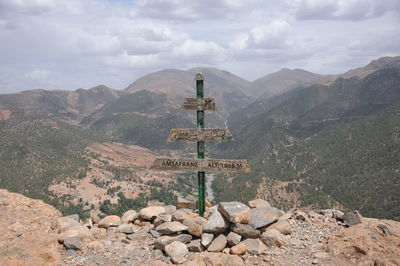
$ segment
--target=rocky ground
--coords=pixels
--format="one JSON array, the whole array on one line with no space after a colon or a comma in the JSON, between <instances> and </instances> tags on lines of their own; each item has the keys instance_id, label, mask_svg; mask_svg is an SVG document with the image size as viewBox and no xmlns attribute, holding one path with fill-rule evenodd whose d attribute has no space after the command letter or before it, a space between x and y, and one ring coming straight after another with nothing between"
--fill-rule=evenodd
<instances>
[{"instance_id":1,"label":"rocky ground","mask_svg":"<svg viewBox=\"0 0 400 266\"><path fill-rule=\"evenodd\" d=\"M206 219L187 209L178 209L174 206L154 206L135 211L129 211L122 216L105 216L95 209L91 213L91 219L82 223L77 216L62 217L58 211L40 201L31 199L0 189L0 265L163 265L173 263L187 265L400 265L400 223L395 221L362 218L358 213L342 213L336 210L328 210L304 212L299 210L286 213L270 206L267 202L260 200L249 202L248 206L237 202L221 203L208 209Z\"/></svg>"}]
</instances>

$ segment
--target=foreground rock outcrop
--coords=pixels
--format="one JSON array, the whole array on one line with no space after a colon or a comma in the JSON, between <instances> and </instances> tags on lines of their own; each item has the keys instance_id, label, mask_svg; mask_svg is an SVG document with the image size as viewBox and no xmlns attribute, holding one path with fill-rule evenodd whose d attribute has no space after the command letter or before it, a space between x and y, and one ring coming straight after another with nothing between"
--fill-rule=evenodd
<instances>
[{"instance_id":1,"label":"foreground rock outcrop","mask_svg":"<svg viewBox=\"0 0 400 266\"><path fill-rule=\"evenodd\" d=\"M80 221L76 215L62 217L58 211L40 201L32 200L20 195L0 190L1 225L0 230L0 265L164 265L173 263L187 265L356 265L400 265L400 222L365 218L356 212L344 213L337 210L325 210L305 212L300 210L285 212L270 206L268 202L259 199L249 202L249 206L236 202L222 203L208 208L205 217L199 217L192 209L178 209L174 206L153 206L140 210L129 210L121 217L113 215L107 216L97 211L92 211L92 217L86 221Z\"/></svg>"},{"instance_id":2,"label":"foreground rock outcrop","mask_svg":"<svg viewBox=\"0 0 400 266\"><path fill-rule=\"evenodd\" d=\"M57 242L58 235L55 229L57 219L62 216L60 212L53 207L39 200L34 200L21 195L0 189L0 265L57 265L62 263L62 249Z\"/></svg>"}]
</instances>

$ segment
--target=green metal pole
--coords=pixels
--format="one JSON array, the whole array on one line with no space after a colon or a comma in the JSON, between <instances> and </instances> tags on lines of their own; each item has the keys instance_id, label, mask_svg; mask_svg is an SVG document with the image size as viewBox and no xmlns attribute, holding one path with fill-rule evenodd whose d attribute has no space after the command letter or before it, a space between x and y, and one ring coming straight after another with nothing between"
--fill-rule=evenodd
<instances>
[{"instance_id":1,"label":"green metal pole","mask_svg":"<svg viewBox=\"0 0 400 266\"><path fill-rule=\"evenodd\" d=\"M199 214L200 216L204 216L205 208L205 172L198 172L198 206ZM196 90L197 98L204 98L204 94L203 85L204 78L202 74L201 73L197 73L195 80L196 80ZM204 111L199 111L198 109L197 114L197 129L204 129ZM198 159L204 159L204 141L198 141L197 144L197 151Z\"/></svg>"}]
</instances>

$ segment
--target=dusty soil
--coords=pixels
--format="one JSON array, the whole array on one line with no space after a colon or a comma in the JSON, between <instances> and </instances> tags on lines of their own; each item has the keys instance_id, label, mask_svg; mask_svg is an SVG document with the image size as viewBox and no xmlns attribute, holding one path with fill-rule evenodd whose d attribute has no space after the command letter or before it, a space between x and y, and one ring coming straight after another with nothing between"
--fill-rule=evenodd
<instances>
[{"instance_id":1,"label":"dusty soil","mask_svg":"<svg viewBox=\"0 0 400 266\"><path fill-rule=\"evenodd\" d=\"M3 120L8 120L11 116L12 112L10 110L6 109L0 109L0 121Z\"/></svg>"},{"instance_id":2,"label":"dusty soil","mask_svg":"<svg viewBox=\"0 0 400 266\"><path fill-rule=\"evenodd\" d=\"M0 189L0 265L57 265L62 262L61 257L62 248L57 242L57 233L53 230L56 219L62 216L60 212L53 207L44 203L41 201L28 198L19 194L13 193Z\"/></svg>"},{"instance_id":3,"label":"dusty soil","mask_svg":"<svg viewBox=\"0 0 400 266\"><path fill-rule=\"evenodd\" d=\"M147 149L136 145L126 145L121 143L111 142L105 143L95 143L87 147L88 158L90 162L89 170L83 179L76 179L50 185L49 189L59 195L71 195L77 203L81 197L84 202L97 206L103 201L108 199L113 203L117 203L117 198L116 193L123 192L126 198L135 198L141 193L148 193L150 190L149 182L155 181L164 184L175 182L174 174L150 170L149 168L157 156ZM107 194L107 190L111 188L119 188L117 192L112 194Z\"/></svg>"}]
</instances>

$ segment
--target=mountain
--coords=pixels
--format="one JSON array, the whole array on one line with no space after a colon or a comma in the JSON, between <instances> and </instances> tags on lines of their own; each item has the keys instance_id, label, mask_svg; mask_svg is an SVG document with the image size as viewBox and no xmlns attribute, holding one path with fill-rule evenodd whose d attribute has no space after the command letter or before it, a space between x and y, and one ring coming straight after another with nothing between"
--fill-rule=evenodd
<instances>
[{"instance_id":1,"label":"mountain","mask_svg":"<svg viewBox=\"0 0 400 266\"><path fill-rule=\"evenodd\" d=\"M87 90L83 89L79 89L74 91L66 91L56 90L52 91L42 90L33 90L12 94L0 95L0 108L4 110L8 110L15 115L50 117L57 119L61 119L72 123L76 123L85 116L93 112L105 104L119 98L122 92L100 85Z\"/></svg>"},{"instance_id":2,"label":"mountain","mask_svg":"<svg viewBox=\"0 0 400 266\"><path fill-rule=\"evenodd\" d=\"M170 203L174 195L192 195L195 180L189 175L158 176L146 170L146 162L132 166L129 162L140 161L139 154L150 160L155 152L168 155L180 153L191 154L195 152L193 143L168 143L166 139L171 128L195 126L195 112L181 111L179 107L184 97L195 97L195 73L201 71L205 77L205 96L215 98L221 112L207 112L206 127L225 127L227 118L236 142L207 145L207 155L212 156L250 159L254 174L231 176L217 174L213 186L218 199L236 199L245 200L256 195L267 198L282 207L312 205L358 208L366 215L399 219L398 185L399 123L399 57L378 59L364 68L352 71L351 77L339 77L327 85L319 80L310 86L301 76L302 70L281 70L279 75L273 75L276 83L287 71L291 85L302 79L304 84L285 88L273 97L264 91L256 97L251 83L228 72L212 68L195 68L187 71L167 70L154 73L137 80L124 91L117 91L101 85L87 90L65 91L34 90L0 96L0 187L50 202L65 213L81 212L84 204L97 204L110 206L118 201L120 193L133 198L136 205L144 205L146 199L160 198Z\"/></svg>"},{"instance_id":3,"label":"mountain","mask_svg":"<svg viewBox=\"0 0 400 266\"><path fill-rule=\"evenodd\" d=\"M81 124L106 137L111 140L134 144L153 149L159 149L167 147L172 148L177 146L169 143L166 140L169 134L170 129L176 127L194 127L195 118L187 112L179 110L177 104L173 102L163 93L157 93L147 90L141 90L136 92L132 92L103 106L92 114L84 118Z\"/></svg>"},{"instance_id":4,"label":"mountain","mask_svg":"<svg viewBox=\"0 0 400 266\"><path fill-rule=\"evenodd\" d=\"M342 74L336 75L331 75L325 78L320 81L323 85L324 84L328 85L332 83L338 78L350 78L354 77L359 78L363 78L372 73L378 70L386 68L399 68L400 62L400 56L396 56L394 57L382 57L378 59L372 61L367 65L366 66L350 70Z\"/></svg>"},{"instance_id":5,"label":"mountain","mask_svg":"<svg viewBox=\"0 0 400 266\"><path fill-rule=\"evenodd\" d=\"M304 87L324 78L326 76L317 74L300 69L292 69L284 68L279 71L269 74L252 82L250 86L251 88L252 96L257 99L263 98L267 98L281 94L289 91L298 87Z\"/></svg>"},{"instance_id":6,"label":"mountain","mask_svg":"<svg viewBox=\"0 0 400 266\"><path fill-rule=\"evenodd\" d=\"M250 176L239 176L227 183L225 177L219 176L214 183L218 200L230 200L233 196L242 200L257 195L274 200L287 207L295 205L302 206L310 205L328 207L341 205L345 208L358 209L365 215L399 220L400 207L400 171L398 163L400 159L400 76L399 57L387 60L391 63L364 77L338 78L330 85L316 84L290 92L277 98L260 101L231 115L228 122L237 142L231 144L225 143L219 146L225 150L221 156L232 156L250 159L254 174Z\"/></svg>"},{"instance_id":7,"label":"mountain","mask_svg":"<svg viewBox=\"0 0 400 266\"><path fill-rule=\"evenodd\" d=\"M195 97L196 93L194 77L197 72L202 72L205 77L204 88L204 95L207 97L214 97L219 107L220 112L227 113L245 106L251 102L251 98L249 92L249 82L228 72L219 70L214 68L194 68L187 71L169 69L153 73L140 78L126 88L125 91L130 93L142 90L165 94L167 98L174 102L180 107L185 97Z\"/></svg>"}]
</instances>

